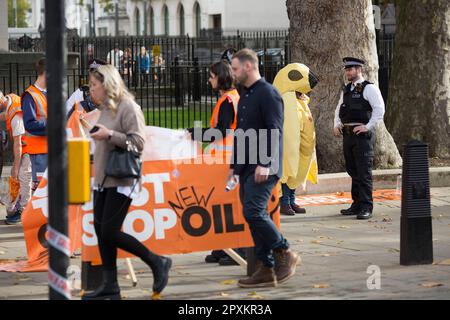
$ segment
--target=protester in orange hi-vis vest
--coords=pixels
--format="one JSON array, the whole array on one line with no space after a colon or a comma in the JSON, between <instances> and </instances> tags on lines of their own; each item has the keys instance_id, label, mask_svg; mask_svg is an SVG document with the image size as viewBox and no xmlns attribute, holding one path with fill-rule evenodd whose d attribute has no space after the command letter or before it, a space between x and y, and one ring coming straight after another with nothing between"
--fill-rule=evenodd
<instances>
[{"instance_id":1,"label":"protester in orange hi-vis vest","mask_svg":"<svg viewBox=\"0 0 450 320\"><path fill-rule=\"evenodd\" d=\"M210 68L209 77L209 82L214 90L219 92L220 97L213 111L210 121L210 128L205 128L197 130L194 128L187 129L194 140L205 142L211 142L205 149L205 152L213 155L222 155L227 152L231 155L233 140L233 131L236 127L237 119L237 106L239 99L239 95L234 86L231 67L226 61L221 61L213 64Z\"/></svg>"},{"instance_id":2,"label":"protester in orange hi-vis vest","mask_svg":"<svg viewBox=\"0 0 450 320\"><path fill-rule=\"evenodd\" d=\"M14 158L10 178L10 189L6 201L6 207L7 217L5 223L11 225L19 224L21 221L21 213L31 197L31 163L27 148L28 148L22 116L21 101L20 97L12 93L5 96L0 90L0 111L5 111L2 118L6 123L6 127L13 142L13 156Z\"/></svg>"},{"instance_id":3,"label":"protester in orange hi-vis vest","mask_svg":"<svg viewBox=\"0 0 450 320\"><path fill-rule=\"evenodd\" d=\"M237 120L237 106L240 98L238 92L234 86L232 71L230 64L224 60L215 63L210 67L209 80L213 90L219 92L220 96L212 113L210 121L210 128L204 128L200 130L193 128L187 129L193 139L198 141L211 143L205 149L204 153L217 157L221 157L220 161L228 162L231 157L234 136L232 131L236 128ZM233 265L238 264L232 259L222 250L215 250L205 258L205 262L212 263L217 262L221 265ZM239 249L234 249L242 256L244 256L243 250Z\"/></svg>"},{"instance_id":4,"label":"protester in orange hi-vis vest","mask_svg":"<svg viewBox=\"0 0 450 320\"><path fill-rule=\"evenodd\" d=\"M32 167L32 175L33 183L32 190L36 189L42 176L47 168L47 136L46 129L47 125L46 70L46 62L45 58L40 58L35 65L38 76L36 82L28 87L22 96L22 105L23 119L26 132L27 146L28 150L27 151L30 156Z\"/></svg>"}]
</instances>

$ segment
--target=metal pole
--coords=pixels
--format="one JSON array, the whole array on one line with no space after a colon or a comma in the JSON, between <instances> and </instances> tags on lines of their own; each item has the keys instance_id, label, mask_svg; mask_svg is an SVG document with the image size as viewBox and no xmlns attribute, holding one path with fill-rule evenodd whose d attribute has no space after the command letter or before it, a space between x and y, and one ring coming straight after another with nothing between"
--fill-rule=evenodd
<instances>
[{"instance_id":1,"label":"metal pole","mask_svg":"<svg viewBox=\"0 0 450 320\"><path fill-rule=\"evenodd\" d=\"M45 0L45 18L46 24L45 28L46 40L47 80L48 94L47 92L48 110L47 132L48 142L48 204L49 214L47 227L49 248L49 269L48 273L49 283L49 300L71 299L70 285L67 279L67 270L69 265L70 247L70 241L68 237L67 182L67 157L66 134L66 116L65 112L66 90L67 85L65 71L67 63L66 48L65 11L65 1L59 1Z\"/></svg>"}]
</instances>

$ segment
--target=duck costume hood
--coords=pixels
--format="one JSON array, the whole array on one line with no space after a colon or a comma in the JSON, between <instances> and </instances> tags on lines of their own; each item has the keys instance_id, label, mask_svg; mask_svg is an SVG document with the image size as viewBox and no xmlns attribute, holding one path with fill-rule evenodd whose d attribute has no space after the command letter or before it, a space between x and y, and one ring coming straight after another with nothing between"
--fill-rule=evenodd
<instances>
[{"instance_id":1,"label":"duck costume hood","mask_svg":"<svg viewBox=\"0 0 450 320\"><path fill-rule=\"evenodd\" d=\"M313 118L308 105L310 99L306 94L312 91L318 82L318 78L309 69L306 65L298 63L292 63L280 70L276 76L273 83L283 98L284 106L283 147L283 174L281 179L281 183L286 183L290 189L295 189L300 186L305 188L307 179L313 183L317 183L318 173L318 169L315 150L316 138Z\"/></svg>"}]
</instances>

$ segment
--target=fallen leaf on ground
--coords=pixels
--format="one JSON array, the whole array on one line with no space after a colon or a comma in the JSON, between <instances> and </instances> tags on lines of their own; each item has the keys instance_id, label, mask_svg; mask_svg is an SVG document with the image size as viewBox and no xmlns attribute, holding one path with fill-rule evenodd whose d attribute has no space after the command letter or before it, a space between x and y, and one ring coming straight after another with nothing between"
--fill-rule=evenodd
<instances>
[{"instance_id":1,"label":"fallen leaf on ground","mask_svg":"<svg viewBox=\"0 0 450 320\"><path fill-rule=\"evenodd\" d=\"M316 244L320 244L323 242L319 240L312 240L311 243Z\"/></svg>"},{"instance_id":2,"label":"fallen leaf on ground","mask_svg":"<svg viewBox=\"0 0 450 320\"><path fill-rule=\"evenodd\" d=\"M341 196L345 195L344 194L344 192L336 192L336 195Z\"/></svg>"},{"instance_id":3,"label":"fallen leaf on ground","mask_svg":"<svg viewBox=\"0 0 450 320\"><path fill-rule=\"evenodd\" d=\"M220 282L220 284L225 285L231 285L236 283L236 280L232 279L228 279L230 280L225 280Z\"/></svg>"},{"instance_id":4,"label":"fallen leaf on ground","mask_svg":"<svg viewBox=\"0 0 450 320\"><path fill-rule=\"evenodd\" d=\"M391 252L395 253L400 252L400 250L395 248L391 248L390 247L389 252Z\"/></svg>"},{"instance_id":5,"label":"fallen leaf on ground","mask_svg":"<svg viewBox=\"0 0 450 320\"><path fill-rule=\"evenodd\" d=\"M442 283L432 282L428 282L426 283L422 283L421 286L423 287L430 288L434 287L443 286L443 284Z\"/></svg>"},{"instance_id":6,"label":"fallen leaf on ground","mask_svg":"<svg viewBox=\"0 0 450 320\"><path fill-rule=\"evenodd\" d=\"M31 277L25 276L18 276L17 275L16 280L21 281L27 281L32 279Z\"/></svg>"},{"instance_id":7,"label":"fallen leaf on ground","mask_svg":"<svg viewBox=\"0 0 450 320\"><path fill-rule=\"evenodd\" d=\"M264 299L264 297L256 293L258 292L254 291L251 292L247 295L254 299Z\"/></svg>"},{"instance_id":8,"label":"fallen leaf on ground","mask_svg":"<svg viewBox=\"0 0 450 320\"><path fill-rule=\"evenodd\" d=\"M313 228L312 231L314 232L318 232L320 230L316 228Z\"/></svg>"},{"instance_id":9,"label":"fallen leaf on ground","mask_svg":"<svg viewBox=\"0 0 450 320\"><path fill-rule=\"evenodd\" d=\"M338 228L347 229L350 227L348 226L343 225Z\"/></svg>"},{"instance_id":10,"label":"fallen leaf on ground","mask_svg":"<svg viewBox=\"0 0 450 320\"><path fill-rule=\"evenodd\" d=\"M382 222L392 222L392 218L388 217L389 218L383 218Z\"/></svg>"},{"instance_id":11,"label":"fallen leaf on ground","mask_svg":"<svg viewBox=\"0 0 450 320\"><path fill-rule=\"evenodd\" d=\"M5 264L14 263L18 262L18 260L12 259L0 259L0 264Z\"/></svg>"},{"instance_id":12,"label":"fallen leaf on ground","mask_svg":"<svg viewBox=\"0 0 450 320\"><path fill-rule=\"evenodd\" d=\"M222 292L221 291L220 296L227 297L229 296L229 294Z\"/></svg>"},{"instance_id":13,"label":"fallen leaf on ground","mask_svg":"<svg viewBox=\"0 0 450 320\"><path fill-rule=\"evenodd\" d=\"M331 255L329 254L323 254L320 256L324 257L328 257Z\"/></svg>"},{"instance_id":14,"label":"fallen leaf on ground","mask_svg":"<svg viewBox=\"0 0 450 320\"><path fill-rule=\"evenodd\" d=\"M317 284L315 284L314 283L313 288L329 288L330 286L329 284L325 283L321 283Z\"/></svg>"}]
</instances>

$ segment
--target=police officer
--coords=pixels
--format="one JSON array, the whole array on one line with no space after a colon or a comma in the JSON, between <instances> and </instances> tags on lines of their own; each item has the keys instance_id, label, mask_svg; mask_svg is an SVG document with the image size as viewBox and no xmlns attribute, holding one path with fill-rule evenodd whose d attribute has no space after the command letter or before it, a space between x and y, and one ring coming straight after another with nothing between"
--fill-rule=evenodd
<instances>
[{"instance_id":1,"label":"police officer","mask_svg":"<svg viewBox=\"0 0 450 320\"><path fill-rule=\"evenodd\" d=\"M347 173L352 177L352 186L351 191L353 203L350 208L341 210L342 215L356 215L358 219L371 219L373 208L372 188L372 171L374 150L375 132L375 127L378 122L383 120L385 108L384 102L379 88L362 77L362 68L365 63L363 60L351 57L346 57L343 59L345 76L349 82L343 89L340 100L335 111L334 128L334 134L337 136L343 135L343 147Z\"/></svg>"}]
</instances>

